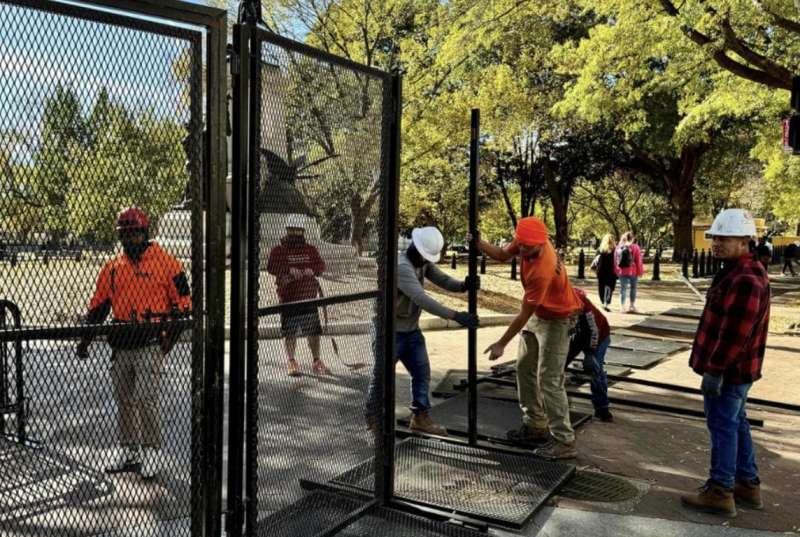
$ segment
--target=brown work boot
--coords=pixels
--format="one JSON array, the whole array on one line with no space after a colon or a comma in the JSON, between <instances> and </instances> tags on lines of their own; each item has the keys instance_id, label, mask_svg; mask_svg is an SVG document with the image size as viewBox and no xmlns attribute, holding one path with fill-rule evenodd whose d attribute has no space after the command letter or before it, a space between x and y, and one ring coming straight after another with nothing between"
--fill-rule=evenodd
<instances>
[{"instance_id":1,"label":"brown work boot","mask_svg":"<svg viewBox=\"0 0 800 537\"><path fill-rule=\"evenodd\" d=\"M576 444L575 441L568 443L564 443L555 441L544 447L534 450L534 455L543 458L550 460L558 460L576 458L577 454Z\"/></svg>"},{"instance_id":2,"label":"brown work boot","mask_svg":"<svg viewBox=\"0 0 800 537\"><path fill-rule=\"evenodd\" d=\"M294 359L289 359L287 368L288 370L288 375L293 377L301 375L301 371L298 362Z\"/></svg>"},{"instance_id":3,"label":"brown work boot","mask_svg":"<svg viewBox=\"0 0 800 537\"><path fill-rule=\"evenodd\" d=\"M523 424L519 428L507 432L507 439L516 444L527 445L541 445L547 442L551 438L547 428L533 428Z\"/></svg>"},{"instance_id":4,"label":"brown work boot","mask_svg":"<svg viewBox=\"0 0 800 537\"><path fill-rule=\"evenodd\" d=\"M410 429L415 432L423 433L427 434L444 436L448 435L446 428L442 426L435 424L430 417L428 411L423 411L413 414L410 423Z\"/></svg>"},{"instance_id":5,"label":"brown work boot","mask_svg":"<svg viewBox=\"0 0 800 537\"><path fill-rule=\"evenodd\" d=\"M761 511L764 507L760 491L760 481L757 477L755 480L737 480L735 484L733 493L735 502L741 506Z\"/></svg>"},{"instance_id":6,"label":"brown work boot","mask_svg":"<svg viewBox=\"0 0 800 537\"><path fill-rule=\"evenodd\" d=\"M709 479L703 486L699 488L697 494L681 496L681 501L684 506L696 510L732 518L737 515L734 499L733 490L727 488Z\"/></svg>"}]
</instances>

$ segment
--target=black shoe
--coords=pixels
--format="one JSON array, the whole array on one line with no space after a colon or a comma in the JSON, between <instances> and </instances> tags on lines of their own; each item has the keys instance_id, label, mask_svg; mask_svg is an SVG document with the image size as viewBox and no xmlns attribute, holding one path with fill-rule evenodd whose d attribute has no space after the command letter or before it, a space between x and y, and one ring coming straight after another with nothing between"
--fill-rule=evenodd
<instances>
[{"instance_id":1,"label":"black shoe","mask_svg":"<svg viewBox=\"0 0 800 537\"><path fill-rule=\"evenodd\" d=\"M613 416L608 408L602 408L596 410L594 416L604 422L609 423L613 422Z\"/></svg>"}]
</instances>

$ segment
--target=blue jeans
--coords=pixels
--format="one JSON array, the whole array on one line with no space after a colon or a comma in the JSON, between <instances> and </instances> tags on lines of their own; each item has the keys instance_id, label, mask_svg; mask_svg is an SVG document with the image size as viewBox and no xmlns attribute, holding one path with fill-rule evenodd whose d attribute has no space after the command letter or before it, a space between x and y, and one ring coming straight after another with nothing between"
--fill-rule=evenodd
<instances>
[{"instance_id":1,"label":"blue jeans","mask_svg":"<svg viewBox=\"0 0 800 537\"><path fill-rule=\"evenodd\" d=\"M634 276L619 276L620 286L620 293L621 305L625 306L626 300L626 296L629 286L630 288L630 300L631 304L635 303L636 299L637 289L637 285L638 277Z\"/></svg>"},{"instance_id":2,"label":"blue jeans","mask_svg":"<svg viewBox=\"0 0 800 537\"><path fill-rule=\"evenodd\" d=\"M430 372L430 365L424 336L420 330L409 332L397 332L395 337L396 353L396 359L402 363L411 377L411 391L412 403L410 408L413 413L417 413L428 410L431 406L429 396Z\"/></svg>"},{"instance_id":3,"label":"blue jeans","mask_svg":"<svg viewBox=\"0 0 800 537\"><path fill-rule=\"evenodd\" d=\"M395 361L401 361L411 377L411 391L412 403L409 409L416 414L427 410L431 407L429 397L430 371L430 365L424 336L420 330L409 332L397 332L395 336L395 347L396 356ZM365 415L369 419L380 414L380 391L377 386L379 375L378 369L379 365L376 361L371 382L369 388Z\"/></svg>"},{"instance_id":4,"label":"blue jeans","mask_svg":"<svg viewBox=\"0 0 800 537\"><path fill-rule=\"evenodd\" d=\"M755 480L758 476L758 469L755 462L755 454L745 410L746 398L752 384L733 385L723 384L720 397L716 398L703 397L707 424L711 440L711 458L710 479L726 487L732 487L736 480Z\"/></svg>"},{"instance_id":5,"label":"blue jeans","mask_svg":"<svg viewBox=\"0 0 800 537\"><path fill-rule=\"evenodd\" d=\"M598 344L596 351L592 355L588 352L584 352L583 366L584 372L591 375L590 385L592 405L595 410L604 409L609 408L607 375L604 366L606 353L611 341L610 336Z\"/></svg>"}]
</instances>

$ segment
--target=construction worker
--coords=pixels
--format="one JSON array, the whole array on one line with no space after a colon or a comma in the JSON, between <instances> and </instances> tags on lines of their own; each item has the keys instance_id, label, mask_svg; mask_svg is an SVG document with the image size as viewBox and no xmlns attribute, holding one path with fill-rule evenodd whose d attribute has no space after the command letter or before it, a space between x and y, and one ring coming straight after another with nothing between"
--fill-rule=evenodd
<instances>
[{"instance_id":1,"label":"construction worker","mask_svg":"<svg viewBox=\"0 0 800 537\"><path fill-rule=\"evenodd\" d=\"M112 349L111 375L115 400L118 406L119 448L115 461L105 469L109 474L139 470L142 479L151 479L157 474L162 458L159 398L163 361L179 337L182 330L173 326L163 330L158 322L179 313L187 315L192 306L189 283L181 263L149 238L149 221L147 215L138 207L130 207L119 214L116 228L123 251L105 264L97 279L95 292L88 306L87 325L101 324L111 312L114 323L124 323L127 327L109 334L108 343ZM92 337L84 337L77 346L76 355L86 359Z\"/></svg>"},{"instance_id":2,"label":"construction worker","mask_svg":"<svg viewBox=\"0 0 800 537\"><path fill-rule=\"evenodd\" d=\"M322 289L317 279L325 270L325 264L316 247L306 241L305 234L305 215L291 214L287 217L286 234L278 245L270 252L267 264L267 271L276 277L277 294L281 304L314 299L320 295ZM312 372L319 375L328 375L330 371L320 357L320 338L322 330L317 306L298 306L292 309L280 311L281 333L283 337L288 358L288 376L301 376L301 369L296 359L296 339L298 334L306 337L312 356Z\"/></svg>"},{"instance_id":3,"label":"construction worker","mask_svg":"<svg viewBox=\"0 0 800 537\"><path fill-rule=\"evenodd\" d=\"M430 365L425 339L419 327L419 318L422 310L448 320L454 320L464 327L478 327L478 316L464 311L457 312L439 303L425 292L423 284L426 278L441 288L453 292L466 292L470 284L469 277L462 281L451 278L435 266L445 242L440 232L436 227L422 227L412 230L412 241L406 251L399 254L397 272L397 298L395 318L395 337L396 357L404 366L411 377L411 413L410 429L419 433L447 435L446 429L434 423L429 415L430 403L429 393L430 375ZM375 382L378 374L375 370L369 391L366 417L368 425L372 429L379 404L375 400L378 392ZM475 285L480 286L477 279Z\"/></svg>"},{"instance_id":4,"label":"construction worker","mask_svg":"<svg viewBox=\"0 0 800 537\"><path fill-rule=\"evenodd\" d=\"M709 478L696 494L680 496L684 506L729 517L736 517L736 502L754 509L762 509L758 470L745 408L748 390L760 378L767 338L770 307L770 287L767 273L761 262L750 252L748 241L757 233L751 213L740 209L725 209L717 216L706 234L711 239L714 258L722 259L722 268L715 276L709 289L689 361L690 367L702 377L701 388L703 394L706 419L711 441L711 463Z\"/></svg>"},{"instance_id":5,"label":"construction worker","mask_svg":"<svg viewBox=\"0 0 800 537\"><path fill-rule=\"evenodd\" d=\"M611 343L609 323L603 314L594 305L582 289L575 288L574 291L583 304L583 308L579 315L575 333L570 339L569 350L566 362L567 367L579 354L583 353L583 367L584 373L590 376L591 398L595 417L604 422L613 422L613 416L609 409L607 374L605 370L605 356Z\"/></svg>"},{"instance_id":6,"label":"construction worker","mask_svg":"<svg viewBox=\"0 0 800 537\"><path fill-rule=\"evenodd\" d=\"M570 285L566 270L551 243L545 223L536 217L526 217L519 220L513 242L502 249L477 237L476 244L481 251L493 259L505 262L518 255L521 261L521 277L524 293L520 312L500 339L485 349L491 361L503 356L506 345L521 331L517 362L517 382L518 394L524 422L518 430L509 431L508 438L514 442L527 445L547 443L552 435L553 442L534 451L538 456L551 459L574 458L577 454L574 431L571 425L565 382L565 364L569 349L570 335L576 324L577 314L582 310L582 304Z\"/></svg>"}]
</instances>

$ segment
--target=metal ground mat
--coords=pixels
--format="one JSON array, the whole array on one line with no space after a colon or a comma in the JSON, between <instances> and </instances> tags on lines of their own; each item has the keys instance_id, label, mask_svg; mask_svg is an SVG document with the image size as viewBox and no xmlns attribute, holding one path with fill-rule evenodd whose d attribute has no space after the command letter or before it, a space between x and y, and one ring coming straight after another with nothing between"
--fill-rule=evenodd
<instances>
[{"instance_id":1,"label":"metal ground mat","mask_svg":"<svg viewBox=\"0 0 800 537\"><path fill-rule=\"evenodd\" d=\"M669 355L688 349L689 345L683 342L678 341L658 339L647 337L641 337L628 335L612 334L612 339L610 349L616 348L657 353L663 353Z\"/></svg>"},{"instance_id":2,"label":"metal ground mat","mask_svg":"<svg viewBox=\"0 0 800 537\"><path fill-rule=\"evenodd\" d=\"M478 436L482 439L507 443L506 435L507 431L518 428L522 422L522 413L517 402L498 398L478 397ZM434 422L447 428L448 432L453 435L468 436L467 393L461 393L432 407L428 413ZM577 428L589 420L591 415L571 410L570 415L573 427ZM400 425L409 426L410 416L397 420Z\"/></svg>"},{"instance_id":3,"label":"metal ground mat","mask_svg":"<svg viewBox=\"0 0 800 537\"><path fill-rule=\"evenodd\" d=\"M667 310L661 313L660 315L671 317L676 317L681 318L699 320L701 317L704 310L697 308L675 307Z\"/></svg>"},{"instance_id":4,"label":"metal ground mat","mask_svg":"<svg viewBox=\"0 0 800 537\"><path fill-rule=\"evenodd\" d=\"M266 537L289 537L314 536L325 534L346 537L376 536L389 537L479 537L479 533L469 530L376 506L368 507L366 500L327 491L319 490L310 493L299 501L259 521L256 535Z\"/></svg>"},{"instance_id":5,"label":"metal ground mat","mask_svg":"<svg viewBox=\"0 0 800 537\"><path fill-rule=\"evenodd\" d=\"M610 347L607 351L605 358L607 364L638 369L647 369L655 365L668 357L668 354L637 350L633 350Z\"/></svg>"},{"instance_id":6,"label":"metal ground mat","mask_svg":"<svg viewBox=\"0 0 800 537\"><path fill-rule=\"evenodd\" d=\"M676 317L651 317L643 320L636 324L629 326L628 329L647 333L662 334L690 339L694 337L698 324L697 320L684 319L680 319Z\"/></svg>"},{"instance_id":7,"label":"metal ground mat","mask_svg":"<svg viewBox=\"0 0 800 537\"><path fill-rule=\"evenodd\" d=\"M395 450L395 495L399 499L463 515L494 524L520 528L536 511L574 472L574 466L539 459L532 457L488 450L427 439L410 438L397 444ZM334 483L368 490L373 486L373 461L368 461L335 478Z\"/></svg>"}]
</instances>

